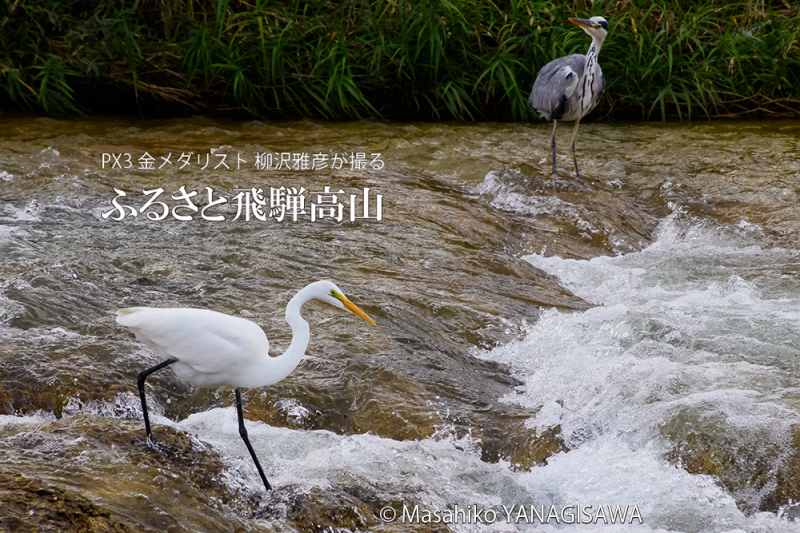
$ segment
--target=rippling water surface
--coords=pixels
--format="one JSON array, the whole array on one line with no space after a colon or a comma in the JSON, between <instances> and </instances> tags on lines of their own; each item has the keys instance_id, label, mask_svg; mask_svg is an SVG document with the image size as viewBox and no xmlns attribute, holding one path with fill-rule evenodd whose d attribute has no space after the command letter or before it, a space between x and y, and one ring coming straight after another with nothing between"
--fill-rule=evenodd
<instances>
[{"instance_id":1,"label":"rippling water surface","mask_svg":"<svg viewBox=\"0 0 800 533\"><path fill-rule=\"evenodd\" d=\"M587 125L578 146L587 178L547 178L547 127L530 125L236 123L198 119L135 122L5 118L0 140L0 489L11 498L4 527L81 521L81 513L137 529L213 530L234 527L281 531L331 525L363 530L407 530L396 524L380 524L379 509L416 504L433 509L472 505L496 509L512 505L638 505L643 520L625 531L795 531L800 487L800 266L797 232L800 227L800 124L790 122L681 125ZM247 393L250 436L276 490L266 498L239 436L229 388L192 390L166 371L151 378L158 427L173 452L144 449L134 375L159 360L113 323L113 309L131 305L206 307L251 318L265 327L275 354L289 345L282 309L293 293L311 280L332 278L380 324L375 329L319 305L306 307L313 334L308 357L287 381ZM231 197L240 188L287 186L317 190L325 185L352 191L368 187L384 197L384 220L354 223L230 221L222 222L103 218L118 188L140 200L142 189L214 189ZM209 152L381 152L383 170L267 171L248 167L233 171L101 169L102 152ZM31 489L56 493L80 512L65 518L46 505L30 515L22 501ZM532 529L530 525L507 523L502 512L496 524L454 524L459 531ZM621 530L601 524L560 526L564 531Z\"/></svg>"}]
</instances>

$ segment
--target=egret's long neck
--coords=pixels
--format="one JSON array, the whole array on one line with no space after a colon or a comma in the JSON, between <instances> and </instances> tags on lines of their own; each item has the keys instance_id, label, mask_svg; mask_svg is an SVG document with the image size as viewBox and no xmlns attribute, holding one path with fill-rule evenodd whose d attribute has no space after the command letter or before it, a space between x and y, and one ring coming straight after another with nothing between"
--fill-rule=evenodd
<instances>
[{"instance_id":1,"label":"egret's long neck","mask_svg":"<svg viewBox=\"0 0 800 533\"><path fill-rule=\"evenodd\" d=\"M291 343L285 352L280 356L276 358L282 369L285 369L285 374L280 375L281 380L294 370L304 356L310 340L310 329L308 323L301 315L301 309L303 305L312 298L307 287L300 291L291 299L286 308L285 314L285 318L291 329L292 333Z\"/></svg>"},{"instance_id":2,"label":"egret's long neck","mask_svg":"<svg viewBox=\"0 0 800 533\"><path fill-rule=\"evenodd\" d=\"M258 363L258 368L249 368L247 381L252 380L252 387L271 385L286 378L298 365L305 354L310 340L310 329L308 323L301 315L301 308L305 303L313 298L311 284L300 290L288 303L285 313L285 318L291 329L292 338L289 346L281 356L272 357L265 353L264 359Z\"/></svg>"}]
</instances>

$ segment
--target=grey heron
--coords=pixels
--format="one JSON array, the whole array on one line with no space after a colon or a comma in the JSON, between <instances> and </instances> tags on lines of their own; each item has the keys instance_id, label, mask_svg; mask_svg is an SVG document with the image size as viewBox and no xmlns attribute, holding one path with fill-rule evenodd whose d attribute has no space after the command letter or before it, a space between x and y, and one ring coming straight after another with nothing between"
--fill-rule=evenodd
<instances>
[{"instance_id":1,"label":"grey heron","mask_svg":"<svg viewBox=\"0 0 800 533\"><path fill-rule=\"evenodd\" d=\"M580 122L598 103L604 87L604 77L598 61L598 56L608 30L608 24L605 18L596 15L588 19L572 18L567 20L582 29L592 38L592 42L586 54L573 54L550 61L540 70L534 83L528 102L543 118L554 121L551 137L552 163L552 175L557 176L556 153L556 133L559 120L575 122L571 140L571 147L576 177L580 177L575 150L575 143Z\"/></svg>"}]
</instances>

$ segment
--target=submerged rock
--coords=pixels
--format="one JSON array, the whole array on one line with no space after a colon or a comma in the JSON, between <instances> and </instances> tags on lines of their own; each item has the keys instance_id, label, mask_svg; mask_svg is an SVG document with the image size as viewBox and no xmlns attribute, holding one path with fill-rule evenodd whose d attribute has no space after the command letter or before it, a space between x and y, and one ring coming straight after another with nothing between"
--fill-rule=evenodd
<instances>
[{"instance_id":1,"label":"submerged rock","mask_svg":"<svg viewBox=\"0 0 800 533\"><path fill-rule=\"evenodd\" d=\"M480 438L482 451L481 458L486 461L493 462L500 460L508 461L515 470L529 470L539 465L546 464L550 457L567 449L561 435L561 428L556 426L540 431L526 426L525 421L530 418L530 413L520 408L519 412L508 414L498 417L496 424L482 429Z\"/></svg>"},{"instance_id":2,"label":"submerged rock","mask_svg":"<svg viewBox=\"0 0 800 533\"><path fill-rule=\"evenodd\" d=\"M300 429L330 429L339 433L370 433L384 437L402 440L429 438L443 422L436 410L436 401L433 395L419 384L402 375L374 366L354 362L346 366L340 378L335 381L331 380L328 389L322 390L308 387L303 384L288 382L276 386L273 390L248 392L246 412L248 418L262 421L270 425Z\"/></svg>"},{"instance_id":3,"label":"submerged rock","mask_svg":"<svg viewBox=\"0 0 800 533\"><path fill-rule=\"evenodd\" d=\"M326 531L335 530L400 532L404 531L441 532L450 530L441 525L383 523L379 510L388 506L401 510L402 506L415 503L415 497L404 487L388 482L380 484L353 474L345 474L326 487L281 486L268 493L246 487L233 470L228 470L217 450L188 434L163 425L154 426L154 446L146 445L141 422L81 414L51 421L11 423L0 427L0 530L115 532L248 531Z\"/></svg>"},{"instance_id":4,"label":"submerged rock","mask_svg":"<svg viewBox=\"0 0 800 533\"><path fill-rule=\"evenodd\" d=\"M252 497L234 487L217 452L187 434L159 425L154 433L157 443L154 449L146 445L141 423L101 417L81 415L38 425L11 425L0 428L0 491L5 508L0 523L11 530L32 529L59 531L66 529L85 531L150 531L271 530L244 519L253 507Z\"/></svg>"},{"instance_id":5,"label":"submerged rock","mask_svg":"<svg viewBox=\"0 0 800 533\"><path fill-rule=\"evenodd\" d=\"M659 220L651 207L646 205L633 191L620 190L621 182L602 183L583 179L543 178L527 165L522 165L523 171L512 169L490 171L474 192L493 208L527 219L533 231L523 238L527 250L546 248L552 255L589 257L597 255L625 253L637 250L650 240Z\"/></svg>"},{"instance_id":6,"label":"submerged rock","mask_svg":"<svg viewBox=\"0 0 800 533\"><path fill-rule=\"evenodd\" d=\"M316 487L306 491L300 490L294 487L282 487L271 495L269 505L257 513L258 518L269 518L285 520L299 531L324 532L343 528L350 531L378 531L390 533L399 533L409 531L425 533L442 533L451 531L446 525L417 523L403 524L401 520L393 521L385 521L381 519L381 510L390 506L400 517L404 505L407 507L416 503L402 493L399 487L379 486L367 479L351 474L338 482L324 489Z\"/></svg>"},{"instance_id":7,"label":"submerged rock","mask_svg":"<svg viewBox=\"0 0 800 533\"><path fill-rule=\"evenodd\" d=\"M774 489L762 500L762 510L774 511L785 507L787 516L800 520L800 426L795 426L792 431L791 446L791 452L789 456L783 463L780 469L776 472Z\"/></svg>"},{"instance_id":8,"label":"submerged rock","mask_svg":"<svg viewBox=\"0 0 800 533\"><path fill-rule=\"evenodd\" d=\"M0 472L0 499L3 509L0 519L0 528L9 531L35 530L40 531L62 531L66 529L87 532L126 532L134 530L113 517L109 511L96 505L76 491L50 485L41 479L29 478L22 474L8 472L3 468Z\"/></svg>"},{"instance_id":9,"label":"submerged rock","mask_svg":"<svg viewBox=\"0 0 800 533\"><path fill-rule=\"evenodd\" d=\"M744 432L715 421L705 420L685 413L674 417L662 427L662 433L674 444L667 454L667 459L693 474L713 475L723 487L733 494L739 508L748 513L763 511L774 512L800 501L800 427L795 426L788 444L758 432Z\"/></svg>"}]
</instances>

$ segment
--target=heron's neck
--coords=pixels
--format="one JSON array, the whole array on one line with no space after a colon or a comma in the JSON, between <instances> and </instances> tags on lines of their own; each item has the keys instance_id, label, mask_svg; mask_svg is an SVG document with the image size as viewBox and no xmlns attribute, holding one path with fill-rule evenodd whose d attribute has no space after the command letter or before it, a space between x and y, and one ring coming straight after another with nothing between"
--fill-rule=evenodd
<instances>
[{"instance_id":1,"label":"heron's neck","mask_svg":"<svg viewBox=\"0 0 800 533\"><path fill-rule=\"evenodd\" d=\"M595 95L592 89L597 72L598 64L598 55L603 42L603 37L598 38L592 35L592 42L586 55L586 61L581 78L579 81L579 96L579 114L582 116L594 107L596 102Z\"/></svg>"},{"instance_id":2,"label":"heron's neck","mask_svg":"<svg viewBox=\"0 0 800 533\"><path fill-rule=\"evenodd\" d=\"M586 54L586 64L583 73L584 78L589 76L591 70L595 68L598 63L598 56L603 44L604 38L592 36L592 42Z\"/></svg>"},{"instance_id":3,"label":"heron's neck","mask_svg":"<svg viewBox=\"0 0 800 533\"><path fill-rule=\"evenodd\" d=\"M271 357L266 353L263 360L258 362L258 368L248 368L249 378L254 382L250 386L255 387L271 385L284 379L296 368L305 354L310 340L310 329L308 323L301 315L301 308L305 303L314 298L312 289L310 285L300 290L288 303L285 313L285 318L291 329L292 337L290 344L284 353L276 357Z\"/></svg>"}]
</instances>

